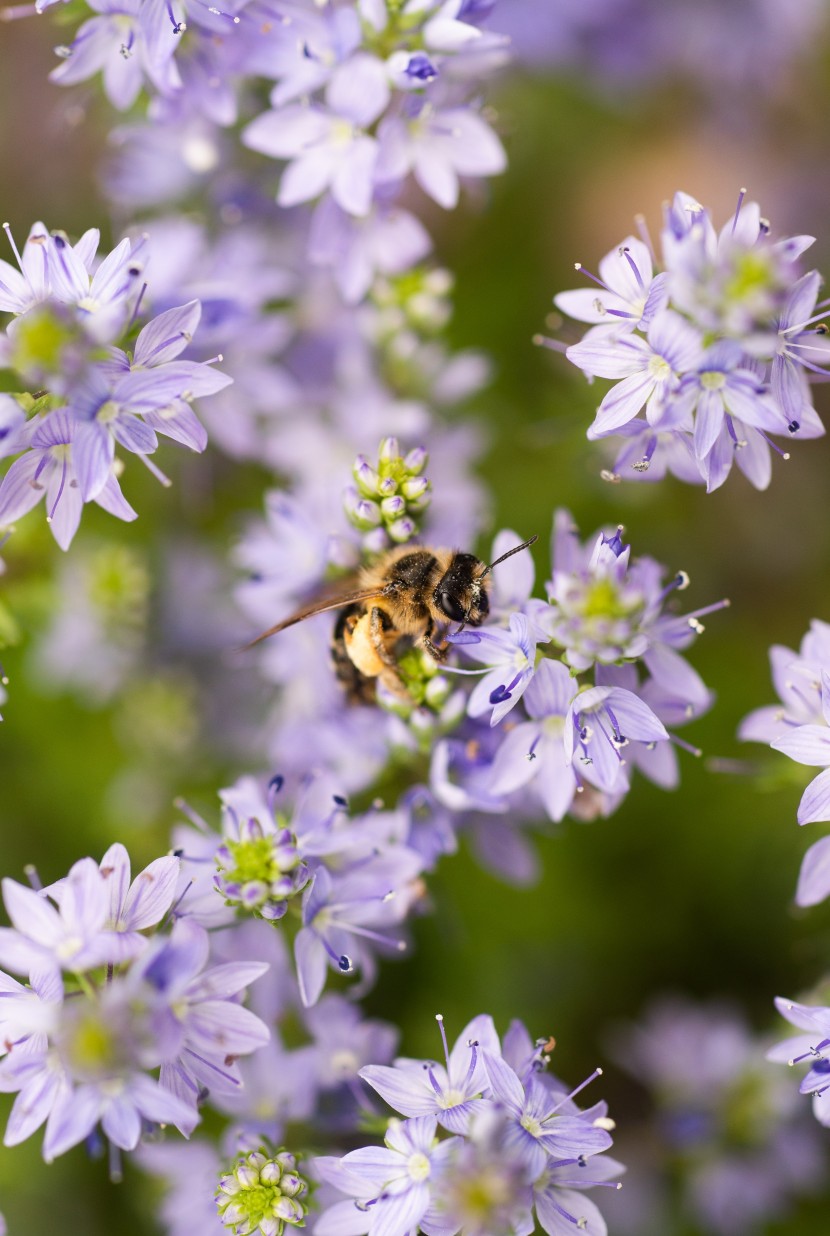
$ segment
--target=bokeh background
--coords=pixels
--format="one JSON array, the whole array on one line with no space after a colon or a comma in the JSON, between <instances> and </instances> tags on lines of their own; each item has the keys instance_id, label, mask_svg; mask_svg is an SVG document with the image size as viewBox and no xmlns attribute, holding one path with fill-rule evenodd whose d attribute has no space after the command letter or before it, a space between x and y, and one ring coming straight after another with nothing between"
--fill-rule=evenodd
<instances>
[{"instance_id":1,"label":"bokeh background","mask_svg":"<svg viewBox=\"0 0 830 1236\"><path fill-rule=\"evenodd\" d=\"M807 771L762 748L738 744L735 729L747 711L773 699L766 649L773 642L796 647L812 616L830 620L830 444L826 439L795 446L790 462L776 461L771 489L757 494L739 474L713 495L678 483L609 485L601 480L602 453L584 439L597 396L565 359L530 342L540 330L573 338L550 317L555 292L578 284L574 261L593 267L643 212L656 233L662 202L683 188L727 220L743 185L778 231L815 234L812 263L830 270L830 75L830 5L727 0L573 4L552 0L501 0L521 54L490 96L510 169L455 215L430 217L439 259L456 275L453 344L483 348L493 359L496 376L471 409L489 442L480 470L492 496L490 524L541 535L534 551L541 579L547 572L547 536L554 507L569 506L585 536L601 525L622 523L635 550L690 573L690 606L729 596L732 608L710 617L690 659L717 696L716 707L683 735L703 748L702 758L684 757L681 788L666 794L640 780L613 818L539 829L539 879L522 888L497 880L467 851L444 861L430 883L431 913L416 922L412 958L386 966L365 1008L400 1024L407 1055L433 1055L437 1010L452 1033L479 1011L490 1011L501 1029L517 1015L537 1034L556 1035L556 1071L575 1082L601 1062L603 1088L621 1132L647 1114L648 1100L607 1051L614 1024L638 1018L659 993L726 999L759 1031L776 1029L772 998L808 990L830 966L830 908L796 911L792 900L801 857L822 826L799 831L794 814ZM210 713L225 706L200 692L199 603L186 562L189 545L207 537L221 563L272 478L210 451L204 459L175 457L170 491L132 468L128 495L141 514L135 525L118 526L93 507L65 560L39 517L23 521L5 550L3 622L18 628L2 659L11 682L0 735L0 850L3 872L21 880L27 862L52 881L83 853L98 855L116 838L129 845L136 869L166 849L177 794L212 815L216 789L246 769L243 752L224 751L211 734ZM60 32L52 15L0 24L0 159L4 216L21 239L35 217L75 234L94 224L116 240L95 184L112 113L91 87L62 91L46 82ZM146 673L113 700L97 701L58 682L47 655L48 632L67 596L69 563L87 555L128 554L136 613L146 613ZM56 1224L67 1234L137 1236L155 1231L154 1190L133 1172L119 1187L79 1148L46 1169L35 1140L0 1152L0 1206L14 1236L29 1236ZM818 1236L828 1231L829 1186L757 1230L780 1236ZM641 1224L641 1236L705 1231L674 1210L670 1227ZM816 407L828 419L830 402L820 390Z\"/></svg>"}]
</instances>

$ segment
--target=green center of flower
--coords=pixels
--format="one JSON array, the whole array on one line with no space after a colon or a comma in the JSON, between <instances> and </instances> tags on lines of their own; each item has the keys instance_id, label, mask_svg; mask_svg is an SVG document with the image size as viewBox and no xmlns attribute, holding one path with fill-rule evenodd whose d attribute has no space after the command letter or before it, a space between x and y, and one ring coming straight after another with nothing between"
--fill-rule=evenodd
<instances>
[{"instance_id":1,"label":"green center of flower","mask_svg":"<svg viewBox=\"0 0 830 1236\"><path fill-rule=\"evenodd\" d=\"M53 372L60 369L63 349L72 341L73 333L70 327L51 313L47 308L43 307L31 311L17 320L13 337L12 367L23 374L47 372Z\"/></svg>"},{"instance_id":2,"label":"green center of flower","mask_svg":"<svg viewBox=\"0 0 830 1236\"><path fill-rule=\"evenodd\" d=\"M751 251L740 255L735 261L734 272L725 288L726 300L743 302L755 299L760 294L769 293L774 290L774 271L767 256L761 252Z\"/></svg>"},{"instance_id":3,"label":"green center of flower","mask_svg":"<svg viewBox=\"0 0 830 1236\"><path fill-rule=\"evenodd\" d=\"M243 884L262 881L269 884L281 875L276 859L271 837L265 836L255 839L235 841L229 840L225 843L233 858L234 866L224 872L226 878Z\"/></svg>"},{"instance_id":4,"label":"green center of flower","mask_svg":"<svg viewBox=\"0 0 830 1236\"><path fill-rule=\"evenodd\" d=\"M606 577L591 582L584 592L580 612L584 618L620 619L629 617L638 607L640 602L639 596L623 596L613 580Z\"/></svg>"},{"instance_id":5,"label":"green center of flower","mask_svg":"<svg viewBox=\"0 0 830 1236\"><path fill-rule=\"evenodd\" d=\"M708 371L701 374L700 378L701 386L706 390L714 391L722 389L726 384L726 374L720 371Z\"/></svg>"},{"instance_id":6,"label":"green center of flower","mask_svg":"<svg viewBox=\"0 0 830 1236\"><path fill-rule=\"evenodd\" d=\"M107 1024L105 1017L98 1006L85 1003L74 1007L61 1030L59 1047L60 1055L75 1076L87 1080L96 1080L117 1075L123 1067L123 1055L122 1046L118 1033Z\"/></svg>"},{"instance_id":7,"label":"green center of flower","mask_svg":"<svg viewBox=\"0 0 830 1236\"><path fill-rule=\"evenodd\" d=\"M538 1138L543 1132L541 1124L538 1119L528 1114L524 1114L521 1118L520 1122L523 1128L532 1136Z\"/></svg>"}]
</instances>

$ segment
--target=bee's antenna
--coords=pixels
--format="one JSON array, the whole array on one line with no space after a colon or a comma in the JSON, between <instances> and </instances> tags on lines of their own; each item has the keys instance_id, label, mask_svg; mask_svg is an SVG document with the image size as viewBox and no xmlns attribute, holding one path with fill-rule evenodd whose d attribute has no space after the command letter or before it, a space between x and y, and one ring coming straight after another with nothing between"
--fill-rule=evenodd
<instances>
[{"instance_id":1,"label":"bee's antenna","mask_svg":"<svg viewBox=\"0 0 830 1236\"><path fill-rule=\"evenodd\" d=\"M502 555L482 571L478 578L483 580L493 569L493 568L515 554L529 547L538 540L538 534L534 534L531 538Z\"/></svg>"}]
</instances>

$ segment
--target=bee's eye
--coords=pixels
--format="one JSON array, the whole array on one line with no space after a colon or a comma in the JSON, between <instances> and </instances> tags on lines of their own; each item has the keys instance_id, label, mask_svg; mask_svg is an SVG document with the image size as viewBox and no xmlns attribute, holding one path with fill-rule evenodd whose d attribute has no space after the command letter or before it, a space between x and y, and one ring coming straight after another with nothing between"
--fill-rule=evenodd
<instances>
[{"instance_id":1,"label":"bee's eye","mask_svg":"<svg viewBox=\"0 0 830 1236\"><path fill-rule=\"evenodd\" d=\"M438 595L437 600L438 606L441 610L449 619L459 622L464 622L466 615L466 611L460 603L455 595L448 591L442 590Z\"/></svg>"}]
</instances>

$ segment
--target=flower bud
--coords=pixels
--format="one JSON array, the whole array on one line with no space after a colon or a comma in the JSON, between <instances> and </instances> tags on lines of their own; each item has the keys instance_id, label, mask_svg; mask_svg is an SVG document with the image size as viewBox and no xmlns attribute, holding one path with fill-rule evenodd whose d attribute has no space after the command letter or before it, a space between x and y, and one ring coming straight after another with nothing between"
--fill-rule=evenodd
<instances>
[{"instance_id":1,"label":"flower bud","mask_svg":"<svg viewBox=\"0 0 830 1236\"><path fill-rule=\"evenodd\" d=\"M390 436L382 440L379 447L379 461L389 463L400 457L400 452L397 438Z\"/></svg>"},{"instance_id":2,"label":"flower bud","mask_svg":"<svg viewBox=\"0 0 830 1236\"><path fill-rule=\"evenodd\" d=\"M391 497L385 498L381 501L380 507L382 515L385 521L392 521L403 515L406 511L406 503L404 498L400 495L396 495Z\"/></svg>"},{"instance_id":3,"label":"flower bud","mask_svg":"<svg viewBox=\"0 0 830 1236\"><path fill-rule=\"evenodd\" d=\"M363 455L358 455L353 468L353 474L359 490L362 495L369 498L374 497L377 492L378 480L378 474Z\"/></svg>"},{"instance_id":4,"label":"flower bud","mask_svg":"<svg viewBox=\"0 0 830 1236\"><path fill-rule=\"evenodd\" d=\"M221 1223L239 1236L243 1233L253 1236L284 1236L287 1226L304 1227L307 1208L299 1198L307 1192L307 1183L296 1170L296 1159L285 1150L272 1155L265 1147L253 1153L240 1155L232 1174L222 1174L215 1200ZM227 1181L234 1181L238 1189L231 1200L227 1194Z\"/></svg>"},{"instance_id":5,"label":"flower bud","mask_svg":"<svg viewBox=\"0 0 830 1236\"><path fill-rule=\"evenodd\" d=\"M404 544L414 536L417 531L417 527L414 521L406 515L388 526L388 534L393 541L399 544Z\"/></svg>"},{"instance_id":6,"label":"flower bud","mask_svg":"<svg viewBox=\"0 0 830 1236\"><path fill-rule=\"evenodd\" d=\"M404 464L407 471L412 475L416 475L422 472L428 462L429 456L425 448L419 446L408 452L404 459Z\"/></svg>"}]
</instances>

